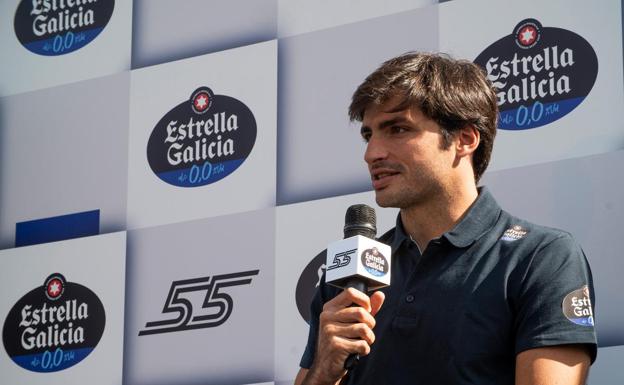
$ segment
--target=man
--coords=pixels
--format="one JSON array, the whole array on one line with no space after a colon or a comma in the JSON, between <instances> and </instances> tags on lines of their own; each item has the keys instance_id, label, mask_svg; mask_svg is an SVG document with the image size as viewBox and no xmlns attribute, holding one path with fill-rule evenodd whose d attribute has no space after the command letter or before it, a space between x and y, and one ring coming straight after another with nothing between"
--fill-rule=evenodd
<instances>
[{"instance_id":1,"label":"man","mask_svg":"<svg viewBox=\"0 0 624 385\"><path fill-rule=\"evenodd\" d=\"M478 66L466 61L458 61L439 54L409 53L388 61L368 77L356 91L349 109L351 119L362 121L361 135L367 143L365 155L379 206L401 208L396 227L379 239L393 248L391 286L369 295L350 289L341 291L322 282L313 301L309 340L295 384L477 384L481 385L530 384L584 384L590 364L596 357L596 341L593 323L593 290L591 273L583 252L568 233L535 225L512 216L501 209L486 188L477 188L477 182L487 167L496 131L497 107L495 92ZM359 364L348 373L343 366L346 358L354 352L361 356Z\"/></svg>"}]
</instances>

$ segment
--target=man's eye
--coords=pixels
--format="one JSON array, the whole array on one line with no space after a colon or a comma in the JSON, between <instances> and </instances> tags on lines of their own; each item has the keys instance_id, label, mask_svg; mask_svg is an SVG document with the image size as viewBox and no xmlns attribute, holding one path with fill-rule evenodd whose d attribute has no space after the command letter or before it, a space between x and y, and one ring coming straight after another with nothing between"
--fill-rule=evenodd
<instances>
[{"instance_id":1,"label":"man's eye","mask_svg":"<svg viewBox=\"0 0 624 385\"><path fill-rule=\"evenodd\" d=\"M405 132L407 130L404 127L400 126L391 126L390 129L391 133L392 133L396 134Z\"/></svg>"},{"instance_id":2,"label":"man's eye","mask_svg":"<svg viewBox=\"0 0 624 385\"><path fill-rule=\"evenodd\" d=\"M370 134L364 134L363 133L362 138L365 143L368 143L370 139Z\"/></svg>"}]
</instances>

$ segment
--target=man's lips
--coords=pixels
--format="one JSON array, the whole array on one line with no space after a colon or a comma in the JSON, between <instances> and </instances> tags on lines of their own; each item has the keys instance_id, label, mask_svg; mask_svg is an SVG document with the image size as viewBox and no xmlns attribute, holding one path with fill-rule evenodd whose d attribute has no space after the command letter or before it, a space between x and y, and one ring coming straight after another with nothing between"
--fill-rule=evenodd
<instances>
[{"instance_id":1,"label":"man's lips","mask_svg":"<svg viewBox=\"0 0 624 385\"><path fill-rule=\"evenodd\" d=\"M376 167L371 170L371 177L373 188L377 190L387 187L392 181L400 172L393 168L383 167Z\"/></svg>"}]
</instances>

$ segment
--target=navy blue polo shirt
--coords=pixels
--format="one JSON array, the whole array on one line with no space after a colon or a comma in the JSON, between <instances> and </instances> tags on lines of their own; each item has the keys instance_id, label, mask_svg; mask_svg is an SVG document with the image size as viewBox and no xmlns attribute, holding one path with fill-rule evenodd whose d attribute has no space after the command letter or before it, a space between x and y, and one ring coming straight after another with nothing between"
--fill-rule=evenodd
<instances>
[{"instance_id":1,"label":"navy blue polo shirt","mask_svg":"<svg viewBox=\"0 0 624 385\"><path fill-rule=\"evenodd\" d=\"M368 356L362 357L359 364L350 376L348 384L464 384L497 385L514 384L516 354L528 349L562 344L586 344L593 363L596 356L596 339L593 314L594 295L591 272L583 251L570 235L563 231L536 225L517 218L502 210L486 188L481 188L477 199L460 222L450 231L431 241L422 255L415 244L405 232L399 216L396 227L380 237L380 241L392 245L391 286L382 289L387 298L376 317L375 341ZM311 305L312 312L308 342L300 366L309 369L313 363L316 347L320 313L324 303L338 294L340 290L326 284L323 278Z\"/></svg>"}]
</instances>

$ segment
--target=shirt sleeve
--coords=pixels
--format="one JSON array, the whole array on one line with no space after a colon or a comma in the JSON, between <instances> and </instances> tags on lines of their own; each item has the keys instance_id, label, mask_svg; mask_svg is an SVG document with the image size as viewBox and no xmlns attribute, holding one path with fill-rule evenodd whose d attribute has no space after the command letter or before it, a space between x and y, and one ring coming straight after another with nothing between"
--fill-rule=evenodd
<instances>
[{"instance_id":1,"label":"shirt sleeve","mask_svg":"<svg viewBox=\"0 0 624 385\"><path fill-rule=\"evenodd\" d=\"M580 247L569 234L565 233L537 248L530 258L519 285L515 308L516 314L516 342L515 353L517 354L528 349L540 347L570 344L586 344L593 364L596 357L597 347L594 323L594 309L595 301L591 271L584 253Z\"/></svg>"}]
</instances>

